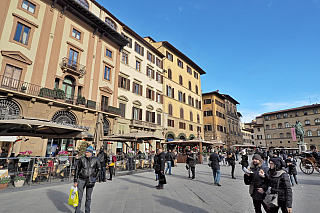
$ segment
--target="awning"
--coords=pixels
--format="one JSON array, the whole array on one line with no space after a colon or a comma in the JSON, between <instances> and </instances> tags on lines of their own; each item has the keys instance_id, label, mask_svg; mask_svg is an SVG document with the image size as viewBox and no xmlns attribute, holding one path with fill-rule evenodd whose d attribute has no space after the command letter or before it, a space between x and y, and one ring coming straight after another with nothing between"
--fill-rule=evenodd
<instances>
[{"instance_id":1,"label":"awning","mask_svg":"<svg viewBox=\"0 0 320 213\"><path fill-rule=\"evenodd\" d=\"M7 142L15 142L17 140L17 136L0 136L0 141Z\"/></svg>"}]
</instances>

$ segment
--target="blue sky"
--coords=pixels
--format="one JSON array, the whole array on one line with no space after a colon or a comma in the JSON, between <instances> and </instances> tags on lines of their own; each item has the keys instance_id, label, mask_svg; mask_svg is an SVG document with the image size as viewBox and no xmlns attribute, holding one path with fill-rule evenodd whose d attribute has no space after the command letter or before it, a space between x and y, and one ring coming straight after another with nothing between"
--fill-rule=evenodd
<instances>
[{"instance_id":1,"label":"blue sky","mask_svg":"<svg viewBox=\"0 0 320 213\"><path fill-rule=\"evenodd\" d=\"M320 0L198 0L194 1L184 0L164 0L160 1L144 0L137 1L127 0L98 0L98 2L111 12L120 20L143 37L150 36L157 41L168 41L200 66L207 74L201 76L202 86L202 92L209 92L217 90L221 93L230 95L240 103L238 109L243 115L242 122L249 122L257 116L265 112L307 105L316 103L320 103L319 83L320 71Z\"/></svg>"}]
</instances>

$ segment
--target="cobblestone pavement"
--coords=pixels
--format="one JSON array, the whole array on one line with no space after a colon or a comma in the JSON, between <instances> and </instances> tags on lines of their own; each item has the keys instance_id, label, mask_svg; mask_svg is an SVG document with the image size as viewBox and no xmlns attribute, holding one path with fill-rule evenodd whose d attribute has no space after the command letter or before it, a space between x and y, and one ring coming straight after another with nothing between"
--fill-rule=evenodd
<instances>
[{"instance_id":1,"label":"cobblestone pavement","mask_svg":"<svg viewBox=\"0 0 320 213\"><path fill-rule=\"evenodd\" d=\"M231 179L230 173L231 167L221 167L221 181L222 187L214 186L211 169L205 164L196 166L196 180L190 180L183 164L178 164L178 167L172 168L172 175L167 176L168 183L163 190L158 190L154 187L157 183L153 172L149 172L137 173L132 175L116 176L113 181L108 181L104 183L97 183L93 191L91 208L91 212L106 212L115 213L126 212L130 213L141 212L149 213L158 212L205 212L203 213L216 212L220 213L229 212L249 213L254 212L251 198L248 192L248 186L244 185L243 180L243 173L239 164L236 167L236 179ZM18 189L10 189L0 190L0 212L74 212L73 208L67 205L68 195L72 183L65 183L61 184L53 184L49 186L33 187L26 187ZM317 172L311 175L306 175L301 173L298 167L298 175L299 185L293 187L294 201L293 208L293 212L297 212L318 213L320 208L320 174ZM84 211L84 202L81 209Z\"/></svg>"}]
</instances>

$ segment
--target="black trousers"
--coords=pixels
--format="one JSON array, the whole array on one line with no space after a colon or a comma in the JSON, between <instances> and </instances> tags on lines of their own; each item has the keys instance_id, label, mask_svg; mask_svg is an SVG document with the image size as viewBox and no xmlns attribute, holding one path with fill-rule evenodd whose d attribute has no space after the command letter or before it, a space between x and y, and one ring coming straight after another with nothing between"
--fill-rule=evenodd
<instances>
[{"instance_id":1,"label":"black trousers","mask_svg":"<svg viewBox=\"0 0 320 213\"><path fill-rule=\"evenodd\" d=\"M109 172L110 176L109 179L112 180L112 177L114 166L109 166Z\"/></svg>"},{"instance_id":2,"label":"black trousers","mask_svg":"<svg viewBox=\"0 0 320 213\"><path fill-rule=\"evenodd\" d=\"M195 177L195 167L190 167L192 174L192 179L196 178Z\"/></svg>"},{"instance_id":3,"label":"black trousers","mask_svg":"<svg viewBox=\"0 0 320 213\"><path fill-rule=\"evenodd\" d=\"M269 213L270 208L264 204L266 203L263 202L263 200L257 200L253 199L254 209L255 209L255 213L262 213L261 205L262 207L263 205L263 207L267 213Z\"/></svg>"},{"instance_id":4,"label":"black trousers","mask_svg":"<svg viewBox=\"0 0 320 213\"><path fill-rule=\"evenodd\" d=\"M231 167L231 173L232 177L234 177L235 165L236 164L231 165L232 169Z\"/></svg>"},{"instance_id":5,"label":"black trousers","mask_svg":"<svg viewBox=\"0 0 320 213\"><path fill-rule=\"evenodd\" d=\"M281 208L282 213L288 213L288 211L286 206L286 202L284 201L278 201L278 207L272 208L271 207L269 213L278 213L279 208Z\"/></svg>"}]
</instances>

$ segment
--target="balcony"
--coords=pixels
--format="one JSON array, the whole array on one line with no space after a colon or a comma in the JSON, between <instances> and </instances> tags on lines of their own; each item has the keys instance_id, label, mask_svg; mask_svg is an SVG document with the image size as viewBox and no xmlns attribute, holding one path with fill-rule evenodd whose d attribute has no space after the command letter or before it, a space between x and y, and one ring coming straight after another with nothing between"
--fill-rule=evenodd
<instances>
[{"instance_id":1,"label":"balcony","mask_svg":"<svg viewBox=\"0 0 320 213\"><path fill-rule=\"evenodd\" d=\"M66 95L64 91L60 89L51 89L32 84L4 76L0 75L0 88L16 92L27 94L27 95L36 96L57 101L77 106L83 107L94 110L105 112L116 115L121 115L121 109L96 102L97 101L87 100L85 97L79 96L76 99L74 96Z\"/></svg>"},{"instance_id":2,"label":"balcony","mask_svg":"<svg viewBox=\"0 0 320 213\"><path fill-rule=\"evenodd\" d=\"M133 119L129 120L131 121L130 126L132 128L137 128L154 130L155 131L157 127L158 126L154 123L149 122L140 120Z\"/></svg>"},{"instance_id":3,"label":"balcony","mask_svg":"<svg viewBox=\"0 0 320 213\"><path fill-rule=\"evenodd\" d=\"M68 72L79 76L80 78L84 76L86 72L85 69L86 68L85 66L78 63L72 60L65 57L65 58L62 59L61 67L63 71L64 72Z\"/></svg>"},{"instance_id":4,"label":"balcony","mask_svg":"<svg viewBox=\"0 0 320 213\"><path fill-rule=\"evenodd\" d=\"M237 119L238 119L238 115L236 113L232 113L229 111L227 111L227 115L228 115Z\"/></svg>"}]
</instances>

